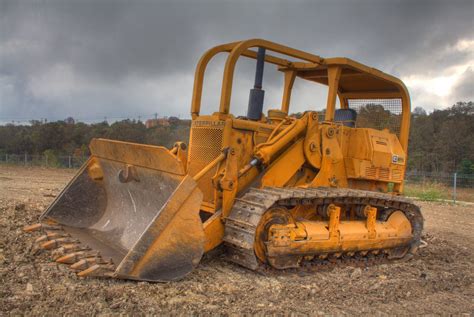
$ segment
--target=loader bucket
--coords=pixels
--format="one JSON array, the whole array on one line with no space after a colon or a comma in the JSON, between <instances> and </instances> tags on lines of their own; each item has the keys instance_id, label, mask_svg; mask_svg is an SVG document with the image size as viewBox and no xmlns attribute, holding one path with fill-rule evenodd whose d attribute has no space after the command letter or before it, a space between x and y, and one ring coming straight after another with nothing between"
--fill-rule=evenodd
<instances>
[{"instance_id":1,"label":"loader bucket","mask_svg":"<svg viewBox=\"0 0 474 317\"><path fill-rule=\"evenodd\" d=\"M90 146L92 156L84 165L73 179L40 218L44 228L61 228L66 235L48 234L42 248L52 247L73 252L60 254L56 261L70 264L73 269L80 270L79 276L95 275L104 275L127 279L155 281L169 281L179 279L191 271L199 262L203 254L204 232L199 215L199 211L203 196L192 177L185 174L184 164L165 148L100 139L94 139Z\"/></svg>"}]
</instances>

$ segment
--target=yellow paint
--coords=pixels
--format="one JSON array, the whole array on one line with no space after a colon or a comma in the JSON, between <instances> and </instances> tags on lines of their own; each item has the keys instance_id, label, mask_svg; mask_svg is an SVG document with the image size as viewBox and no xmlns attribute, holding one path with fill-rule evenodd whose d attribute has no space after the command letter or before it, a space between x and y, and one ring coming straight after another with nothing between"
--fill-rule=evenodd
<instances>
[{"instance_id":1,"label":"yellow paint","mask_svg":"<svg viewBox=\"0 0 474 317\"><path fill-rule=\"evenodd\" d=\"M232 210L235 199L251 186L301 187L306 188L326 186L331 187L378 190L387 191L389 183L394 183L394 192L399 193L403 187L404 173L407 159L408 137L410 121L410 99L406 87L399 79L372 68L346 58L325 58L261 39L252 39L215 46L205 53L197 63L191 107L192 122L189 148L178 142L171 151L163 147L99 139L93 139L90 145L92 158L87 164L89 176L99 182L104 176L97 159L118 160L131 167L137 166L166 172L181 177L194 178L188 197L177 196L168 203L168 207L179 211L162 232L134 265L132 273L137 279L150 261L162 253L172 258L177 241L192 241L194 233L200 240L206 252L222 243L226 218ZM385 223L376 220L376 209L366 206L366 221L351 216L347 218L339 206L332 205L328 210L327 222L310 208L300 206L291 211L280 208L273 212L289 219L288 224L276 224L268 228L258 227L259 234L268 232L270 239L268 245L256 240L254 248L259 260L292 254L318 254L331 252L360 251L396 247L406 244L411 237L411 226L404 215L396 210ZM268 117L263 113L260 121L252 121L231 115L231 98L235 65L241 56L256 59L256 47L266 48L265 61L277 67L284 77L281 110L272 110ZM400 98L402 105L400 137L385 130L345 127L333 120L338 97L342 108L348 108L348 99ZM309 111L297 118L289 116L292 90L296 77L329 87L324 122L319 122L318 113ZM225 65L219 107L213 114L200 115L204 76L208 63L219 53L228 53ZM191 231L184 234L186 227L179 221L195 221L200 212L210 217L200 226L193 226ZM273 214L268 212L263 215L262 224ZM256 160L258 164L249 165Z\"/></svg>"},{"instance_id":2,"label":"yellow paint","mask_svg":"<svg viewBox=\"0 0 474 317\"><path fill-rule=\"evenodd\" d=\"M330 211L332 215L329 223L321 221L306 221L286 224L288 225L278 224L272 225L270 229L271 234L267 247L268 256L275 256L292 254L295 255L300 255L331 252L344 252L351 251L376 250L390 248L399 245L405 245L411 240L411 227L409 222L403 214L399 211L392 214L386 222L374 222L373 227L373 235L367 227L367 223L363 221L338 221L338 209L335 208Z\"/></svg>"}]
</instances>

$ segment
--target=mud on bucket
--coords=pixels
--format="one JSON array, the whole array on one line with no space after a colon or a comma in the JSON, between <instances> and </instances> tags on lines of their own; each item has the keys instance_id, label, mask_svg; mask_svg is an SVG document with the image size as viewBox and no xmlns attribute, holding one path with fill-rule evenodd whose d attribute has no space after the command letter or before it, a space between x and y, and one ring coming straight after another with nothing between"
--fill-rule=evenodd
<instances>
[{"instance_id":1,"label":"mud on bucket","mask_svg":"<svg viewBox=\"0 0 474 317\"><path fill-rule=\"evenodd\" d=\"M41 217L41 222L46 224L57 223L75 241L88 250L96 250L104 263L113 263L107 274L119 278L154 281L167 281L179 279L191 271L199 262L203 254L204 234L199 212L202 199L202 194L192 177L185 174L183 163L165 148L161 147L98 139L94 139L90 146L92 156ZM79 275L99 275L100 265L96 265L83 271Z\"/></svg>"}]
</instances>

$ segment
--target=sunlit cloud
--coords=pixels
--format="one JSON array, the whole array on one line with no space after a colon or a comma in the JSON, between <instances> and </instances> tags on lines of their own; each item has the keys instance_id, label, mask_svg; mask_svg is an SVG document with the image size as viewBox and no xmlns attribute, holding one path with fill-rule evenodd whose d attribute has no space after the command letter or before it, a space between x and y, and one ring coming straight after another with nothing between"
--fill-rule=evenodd
<instances>
[{"instance_id":1,"label":"sunlit cloud","mask_svg":"<svg viewBox=\"0 0 474 317\"><path fill-rule=\"evenodd\" d=\"M460 63L446 68L441 73L435 74L423 74L417 73L406 76L402 76L402 79L407 86L409 90L413 92L412 97L414 104L422 102L427 103L432 99L435 105L441 105L439 104L449 105L457 101L458 96L453 95L455 88L461 84L464 74L474 68L474 40L467 39L463 39L458 41L455 45L446 47L444 51L448 59L450 54L461 52L467 52L470 58L466 61L464 60Z\"/></svg>"}]
</instances>

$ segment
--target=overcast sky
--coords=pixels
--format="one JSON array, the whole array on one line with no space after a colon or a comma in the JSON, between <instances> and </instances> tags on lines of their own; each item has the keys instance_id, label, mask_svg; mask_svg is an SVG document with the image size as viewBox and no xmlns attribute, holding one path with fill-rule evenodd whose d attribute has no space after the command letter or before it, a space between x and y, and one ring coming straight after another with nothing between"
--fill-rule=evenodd
<instances>
[{"instance_id":1,"label":"overcast sky","mask_svg":"<svg viewBox=\"0 0 474 317\"><path fill-rule=\"evenodd\" d=\"M412 107L421 106L428 110L445 108L458 101L474 100L474 1L290 1L157 1L147 0L129 1L81 0L38 1L0 0L0 122L45 118L56 120L70 116L87 121L128 117L145 119L155 114L189 116L189 112L195 66L202 53L214 45L250 38L264 38L326 57L346 56L402 78L408 87L412 98ZM238 65L231 108L236 113L244 113L252 83L254 62L241 60ZM292 110L319 109L324 105L326 89L297 80L292 101ZM204 113L214 111L218 106L224 58L220 57L211 63L206 78L203 102ZM282 79L270 65L265 70L266 107L279 107Z\"/></svg>"}]
</instances>

